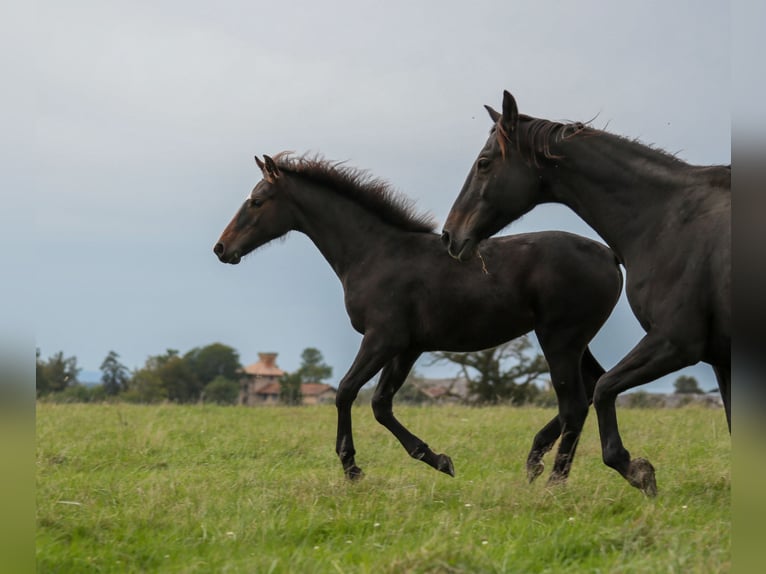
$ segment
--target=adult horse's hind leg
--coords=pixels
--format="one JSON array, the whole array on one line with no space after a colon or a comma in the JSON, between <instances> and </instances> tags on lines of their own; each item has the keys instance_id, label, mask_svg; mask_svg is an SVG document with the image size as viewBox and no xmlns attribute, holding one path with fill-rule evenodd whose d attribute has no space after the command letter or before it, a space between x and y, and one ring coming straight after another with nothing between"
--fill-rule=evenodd
<instances>
[{"instance_id":1,"label":"adult horse's hind leg","mask_svg":"<svg viewBox=\"0 0 766 574\"><path fill-rule=\"evenodd\" d=\"M594 404L597 415L604 463L618 471L629 483L649 496L655 496L657 491L654 467L644 458L631 459L628 451L624 448L619 432L616 415L615 402L618 393L652 381L696 362L689 360L683 352L666 338L650 332L613 368L602 377L597 384L594 395Z\"/></svg>"},{"instance_id":2,"label":"adult horse's hind leg","mask_svg":"<svg viewBox=\"0 0 766 574\"><path fill-rule=\"evenodd\" d=\"M713 368L716 376L726 415L729 431L731 434L731 369L730 365L720 366L722 365L714 365Z\"/></svg>"},{"instance_id":3,"label":"adult horse's hind leg","mask_svg":"<svg viewBox=\"0 0 766 574\"><path fill-rule=\"evenodd\" d=\"M427 444L409 431L394 417L392 405L395 393L400 389L420 352L412 350L408 350L394 357L384 367L372 399L372 407L376 420L384 426L395 436L410 455L449 475L454 477L454 467L451 458L444 454L436 454L429 448Z\"/></svg>"}]
</instances>

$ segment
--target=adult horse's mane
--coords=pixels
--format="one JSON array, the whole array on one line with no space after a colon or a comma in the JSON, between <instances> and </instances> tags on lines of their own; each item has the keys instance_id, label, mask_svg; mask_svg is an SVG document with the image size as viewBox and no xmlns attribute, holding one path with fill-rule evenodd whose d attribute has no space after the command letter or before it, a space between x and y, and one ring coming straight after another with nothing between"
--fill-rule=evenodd
<instances>
[{"instance_id":1,"label":"adult horse's mane","mask_svg":"<svg viewBox=\"0 0 766 574\"><path fill-rule=\"evenodd\" d=\"M281 152L274 156L274 161L281 170L329 187L372 212L387 223L407 231L420 232L433 232L437 226L430 214L419 214L414 210L412 200L393 189L388 182L370 175L368 171L344 165L340 162L329 161L317 154L297 156L289 152Z\"/></svg>"},{"instance_id":2,"label":"adult horse's mane","mask_svg":"<svg viewBox=\"0 0 766 574\"><path fill-rule=\"evenodd\" d=\"M589 122L575 122L563 123L519 114L519 133L513 137L517 151L522 155L527 163L539 167L541 159L563 159L562 155L555 154L552 150L552 146L561 142L574 139L595 136L607 139L616 145L624 145L630 147L631 153L645 157L650 156L667 164L678 166L687 164L674 155L650 144L646 144L637 139L632 139L592 127ZM512 139L503 126L499 121L494 128L498 142L505 157L507 145Z\"/></svg>"}]
</instances>

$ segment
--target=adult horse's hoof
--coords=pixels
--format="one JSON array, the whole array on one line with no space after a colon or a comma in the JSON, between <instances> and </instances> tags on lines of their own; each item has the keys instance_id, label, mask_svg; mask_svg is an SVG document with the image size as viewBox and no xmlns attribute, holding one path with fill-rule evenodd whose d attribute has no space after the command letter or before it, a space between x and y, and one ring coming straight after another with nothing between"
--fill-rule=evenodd
<instances>
[{"instance_id":1,"label":"adult horse's hoof","mask_svg":"<svg viewBox=\"0 0 766 574\"><path fill-rule=\"evenodd\" d=\"M364 474L362 470L355 465L344 470L346 478L352 481L356 481L363 478Z\"/></svg>"},{"instance_id":2,"label":"adult horse's hoof","mask_svg":"<svg viewBox=\"0 0 766 574\"><path fill-rule=\"evenodd\" d=\"M655 470L652 464L647 460L643 458L631 459L626 476L627 480L633 486L639 489L646 495L650 497L656 496L657 490L655 475Z\"/></svg>"},{"instance_id":3,"label":"adult horse's hoof","mask_svg":"<svg viewBox=\"0 0 766 574\"><path fill-rule=\"evenodd\" d=\"M453 477L455 476L454 466L451 458L447 455L443 454L439 454L437 457L437 464L436 469L449 475Z\"/></svg>"},{"instance_id":4,"label":"adult horse's hoof","mask_svg":"<svg viewBox=\"0 0 766 574\"><path fill-rule=\"evenodd\" d=\"M528 460L526 466L528 482L531 484L543 473L544 469L544 462L541 460L532 461Z\"/></svg>"}]
</instances>

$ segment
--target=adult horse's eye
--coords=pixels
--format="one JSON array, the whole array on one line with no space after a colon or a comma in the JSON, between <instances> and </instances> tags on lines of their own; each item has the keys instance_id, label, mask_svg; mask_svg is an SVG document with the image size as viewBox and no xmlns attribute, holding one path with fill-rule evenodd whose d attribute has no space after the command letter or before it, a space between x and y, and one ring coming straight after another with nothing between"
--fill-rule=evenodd
<instances>
[{"instance_id":1,"label":"adult horse's eye","mask_svg":"<svg viewBox=\"0 0 766 574\"><path fill-rule=\"evenodd\" d=\"M250 203L251 207L253 207L257 208L262 206L264 201L262 198L251 198Z\"/></svg>"},{"instance_id":2,"label":"adult horse's eye","mask_svg":"<svg viewBox=\"0 0 766 574\"><path fill-rule=\"evenodd\" d=\"M483 157L478 159L477 164L477 168L481 170L488 168L490 164L490 160L486 158Z\"/></svg>"}]
</instances>

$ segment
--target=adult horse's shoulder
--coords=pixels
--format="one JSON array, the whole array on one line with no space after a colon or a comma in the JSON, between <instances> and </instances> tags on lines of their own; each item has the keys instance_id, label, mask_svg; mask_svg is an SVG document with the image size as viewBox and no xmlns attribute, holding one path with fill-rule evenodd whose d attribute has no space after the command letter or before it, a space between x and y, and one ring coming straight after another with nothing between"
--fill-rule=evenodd
<instances>
[{"instance_id":1,"label":"adult horse's shoulder","mask_svg":"<svg viewBox=\"0 0 766 574\"><path fill-rule=\"evenodd\" d=\"M717 165L715 166L708 166L697 168L698 175L703 178L703 179L708 186L719 192L723 192L730 193L731 189L731 165Z\"/></svg>"}]
</instances>

